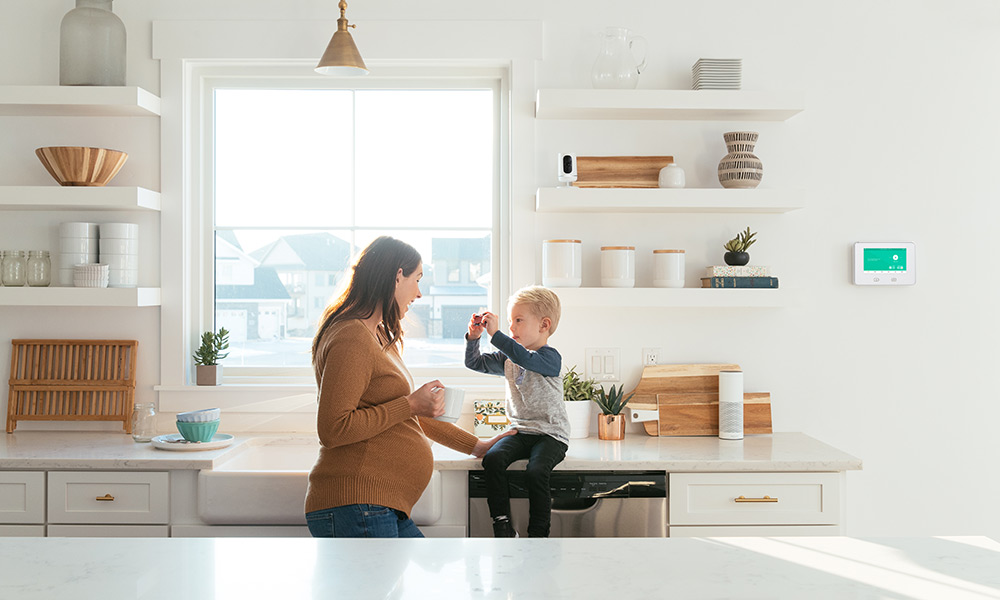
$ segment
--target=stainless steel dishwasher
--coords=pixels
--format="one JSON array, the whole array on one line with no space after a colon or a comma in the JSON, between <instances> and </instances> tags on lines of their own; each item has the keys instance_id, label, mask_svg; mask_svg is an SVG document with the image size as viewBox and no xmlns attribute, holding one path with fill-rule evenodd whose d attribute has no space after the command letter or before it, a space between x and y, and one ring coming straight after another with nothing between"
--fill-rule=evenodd
<instances>
[{"instance_id":1,"label":"stainless steel dishwasher","mask_svg":"<svg viewBox=\"0 0 1000 600\"><path fill-rule=\"evenodd\" d=\"M550 537L667 537L667 498L665 473L661 471L556 471L552 473L550 484L553 496ZM469 471L469 511L470 537L493 537L492 521L487 504L485 474L481 471ZM512 470L508 472L511 501L512 521L520 536L526 536L528 520L528 502L524 471Z\"/></svg>"}]
</instances>

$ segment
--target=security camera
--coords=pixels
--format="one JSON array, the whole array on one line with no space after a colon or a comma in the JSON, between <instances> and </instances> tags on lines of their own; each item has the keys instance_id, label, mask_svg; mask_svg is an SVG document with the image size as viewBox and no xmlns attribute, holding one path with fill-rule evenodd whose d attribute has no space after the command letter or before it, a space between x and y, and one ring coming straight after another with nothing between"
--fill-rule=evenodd
<instances>
[{"instance_id":1,"label":"security camera","mask_svg":"<svg viewBox=\"0 0 1000 600\"><path fill-rule=\"evenodd\" d=\"M575 155L571 154L560 154L558 168L558 181L568 186L573 182L577 181L577 160Z\"/></svg>"}]
</instances>

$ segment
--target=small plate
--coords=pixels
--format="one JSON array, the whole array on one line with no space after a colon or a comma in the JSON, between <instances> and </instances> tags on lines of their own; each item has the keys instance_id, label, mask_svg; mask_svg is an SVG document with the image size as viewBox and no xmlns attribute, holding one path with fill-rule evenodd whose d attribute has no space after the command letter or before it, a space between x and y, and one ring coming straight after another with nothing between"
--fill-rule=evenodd
<instances>
[{"instance_id":1,"label":"small plate","mask_svg":"<svg viewBox=\"0 0 1000 600\"><path fill-rule=\"evenodd\" d=\"M204 451L218 449L229 446L234 441L234 436L230 434L215 434L210 442L190 442L186 440L179 434L168 434L166 435L160 435L152 438L151 442L154 447L164 450L179 451Z\"/></svg>"}]
</instances>

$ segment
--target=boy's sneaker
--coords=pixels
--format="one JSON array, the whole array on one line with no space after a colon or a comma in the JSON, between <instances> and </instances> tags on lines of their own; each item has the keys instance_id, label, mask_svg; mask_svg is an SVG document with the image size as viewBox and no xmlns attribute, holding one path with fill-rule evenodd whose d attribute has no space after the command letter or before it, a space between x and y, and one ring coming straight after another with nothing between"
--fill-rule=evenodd
<instances>
[{"instance_id":1,"label":"boy's sneaker","mask_svg":"<svg viewBox=\"0 0 1000 600\"><path fill-rule=\"evenodd\" d=\"M495 537L500 538L514 538L519 537L508 517L504 516L496 517L493 522L493 528Z\"/></svg>"}]
</instances>

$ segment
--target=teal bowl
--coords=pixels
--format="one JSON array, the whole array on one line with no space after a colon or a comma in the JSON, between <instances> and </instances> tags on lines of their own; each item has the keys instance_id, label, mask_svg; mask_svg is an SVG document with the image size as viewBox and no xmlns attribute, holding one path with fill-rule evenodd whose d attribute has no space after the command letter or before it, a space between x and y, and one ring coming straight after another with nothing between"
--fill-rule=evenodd
<instances>
[{"instance_id":1,"label":"teal bowl","mask_svg":"<svg viewBox=\"0 0 1000 600\"><path fill-rule=\"evenodd\" d=\"M211 441L219 426L220 420L215 420L206 422L185 422L177 421L176 424L178 430L184 439L193 442L207 442Z\"/></svg>"}]
</instances>

